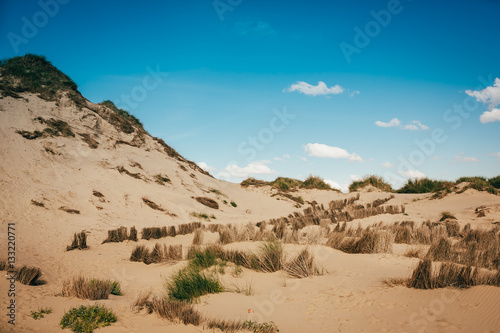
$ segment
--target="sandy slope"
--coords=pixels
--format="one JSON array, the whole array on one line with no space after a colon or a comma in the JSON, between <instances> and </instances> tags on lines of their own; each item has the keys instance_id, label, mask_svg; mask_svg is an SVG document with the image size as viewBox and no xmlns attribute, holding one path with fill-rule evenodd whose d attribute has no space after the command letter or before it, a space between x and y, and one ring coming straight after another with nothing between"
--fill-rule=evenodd
<instances>
[{"instance_id":1,"label":"sandy slope","mask_svg":"<svg viewBox=\"0 0 500 333\"><path fill-rule=\"evenodd\" d=\"M41 267L46 284L34 287L17 284L17 327L7 325L3 312L0 327L2 332L61 332L58 323L64 312L73 306L95 302L59 297L62 281L78 274L120 281L125 294L99 302L115 310L119 317L118 323L99 331L106 332L162 332L166 329L177 332L200 332L203 328L172 324L155 316L134 313L130 306L140 292L152 290L160 293L167 277L186 263L145 265L128 261L131 251L138 243L153 247L154 241L147 241L101 244L109 230L122 226L130 227L169 226L200 220L191 216L191 211L216 215L216 220L202 223L223 223L244 224L284 216L298 210L290 200L276 200L265 187L244 189L238 185L214 179L190 168L188 164L167 156L158 143L147 135L142 148L115 144L119 140L130 142L134 136L119 132L94 112L88 109L78 110L70 101L63 101L57 105L28 94L25 101L8 98L0 99L0 222L0 258L6 253L7 222L16 223L17 263ZM500 332L500 288L480 286L465 290L446 289L427 291L385 287L383 280L389 277L407 276L418 261L402 256L405 245L395 245L394 254L347 254L321 245L311 245L319 262L328 271L325 275L301 280L286 278L281 272L266 274L246 270L238 277L231 276L232 266L221 279L229 292L202 297L196 307L204 314L219 318L236 318L275 322L282 332ZM407 215L380 215L352 222L354 226L410 220L417 221L437 221L442 210L452 212L461 224L471 223L474 228L490 228L493 222L500 221L500 197L472 190L459 194L452 194L440 200L429 200L427 195L397 195L388 204L405 204ZM41 130L45 127L33 119L38 116L63 120L70 124L75 133L97 134L100 146L93 150L78 137L51 137L27 140L14 131L19 130ZM329 201L353 196L329 191L312 190L296 192L306 200L326 205ZM73 233L87 230L90 250L65 252ZM192 243L192 234L158 240L163 244L183 244L185 248ZM55 311L37 322L29 316L30 311L49 305ZM193 200L194 196L207 196L218 201L220 209L215 211ZM375 191L362 193L360 203L367 203L390 194ZM8 282L0 278L1 308L6 309ZM153 201L177 217L151 209L143 203L143 196ZM160 173L171 179L171 184L161 185L154 182L154 175ZM490 208L485 217L477 218L474 209L483 204ZM116 170L120 165L132 173L140 173L144 180L133 178ZM234 291L252 285L255 294L249 296ZM285 245L289 258L300 249L299 245ZM255 249L257 243L239 243L226 246ZM218 235L205 232L205 239L208 243L217 241ZM79 210L81 214L70 214L58 209L62 206ZM93 190L104 194L103 201L93 195ZM223 200L237 202L236 208L224 204ZM225 196L213 194L210 189L220 190ZM34 206L31 200L43 203L45 207Z\"/></svg>"}]
</instances>

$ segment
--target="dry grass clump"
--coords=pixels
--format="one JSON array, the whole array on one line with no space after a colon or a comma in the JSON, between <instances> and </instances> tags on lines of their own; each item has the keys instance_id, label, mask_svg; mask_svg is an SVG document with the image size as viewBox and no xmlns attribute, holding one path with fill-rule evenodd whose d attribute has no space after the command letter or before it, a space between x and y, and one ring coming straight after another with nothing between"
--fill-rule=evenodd
<instances>
[{"instance_id":1,"label":"dry grass clump","mask_svg":"<svg viewBox=\"0 0 500 333\"><path fill-rule=\"evenodd\" d=\"M423 253L422 249L416 248L410 248L405 252L404 256L412 258L421 258L423 257Z\"/></svg>"},{"instance_id":2,"label":"dry grass clump","mask_svg":"<svg viewBox=\"0 0 500 333\"><path fill-rule=\"evenodd\" d=\"M321 269L315 265L314 260L314 255L309 252L308 249L303 249L295 258L285 264L283 268L284 272L292 277L299 278L303 278L316 275L321 275Z\"/></svg>"},{"instance_id":3,"label":"dry grass clump","mask_svg":"<svg viewBox=\"0 0 500 333\"><path fill-rule=\"evenodd\" d=\"M182 224L177 226L177 230L175 226L163 227L146 227L142 229L142 238L147 240L152 239L158 239L168 237L174 237L178 235L184 235L192 233L196 230L200 229L202 226L200 222L190 222L192 223Z\"/></svg>"},{"instance_id":4,"label":"dry grass clump","mask_svg":"<svg viewBox=\"0 0 500 333\"><path fill-rule=\"evenodd\" d=\"M118 282L109 280L89 279L82 276L79 276L63 282L63 285L61 295L67 297L77 297L77 298L93 300L108 299L110 294L121 295L120 286Z\"/></svg>"},{"instance_id":5,"label":"dry grass clump","mask_svg":"<svg viewBox=\"0 0 500 333\"><path fill-rule=\"evenodd\" d=\"M128 237L127 228L123 226L113 230L108 230L108 236L103 242L103 243L112 242L123 242L123 241L128 239Z\"/></svg>"},{"instance_id":6,"label":"dry grass clump","mask_svg":"<svg viewBox=\"0 0 500 333\"><path fill-rule=\"evenodd\" d=\"M63 206L62 206L58 209L64 211L70 214L80 214L80 211L75 209L73 209Z\"/></svg>"},{"instance_id":7,"label":"dry grass clump","mask_svg":"<svg viewBox=\"0 0 500 333\"><path fill-rule=\"evenodd\" d=\"M168 245L164 244L163 247L159 244L157 242L151 251L144 245L139 245L134 248L130 257L130 261L139 262L143 262L148 265L152 263L156 263L183 260L182 249L182 245Z\"/></svg>"},{"instance_id":8,"label":"dry grass clump","mask_svg":"<svg viewBox=\"0 0 500 333\"><path fill-rule=\"evenodd\" d=\"M163 296L151 296L151 293L139 295L133 305L133 309L137 311L145 310L148 314L155 313L160 317L174 323L181 323L188 325L202 326L212 330L218 329L224 332L237 332L243 330L252 331L256 333L275 333L279 331L276 325L272 322L260 323L249 321L219 319L204 317L195 309L193 304L188 302L176 300Z\"/></svg>"},{"instance_id":9,"label":"dry grass clump","mask_svg":"<svg viewBox=\"0 0 500 333\"><path fill-rule=\"evenodd\" d=\"M350 229L344 232L333 232L327 242L326 245L347 253L392 253L392 249L394 241L394 234L387 230L374 230L357 228L359 229Z\"/></svg>"},{"instance_id":10,"label":"dry grass clump","mask_svg":"<svg viewBox=\"0 0 500 333\"><path fill-rule=\"evenodd\" d=\"M214 200L210 198L206 197L196 197L195 200L204 205L210 208L217 209L219 209L219 204Z\"/></svg>"},{"instance_id":11,"label":"dry grass clump","mask_svg":"<svg viewBox=\"0 0 500 333\"><path fill-rule=\"evenodd\" d=\"M193 242L192 240L192 245L202 245L203 241L203 231L200 229L199 229L194 232Z\"/></svg>"},{"instance_id":12,"label":"dry grass clump","mask_svg":"<svg viewBox=\"0 0 500 333\"><path fill-rule=\"evenodd\" d=\"M417 266L409 279L390 279L385 282L389 285L403 285L410 288L423 289L430 289L450 287L461 288L467 288L478 285L491 285L500 287L500 272L493 274L489 273L480 277L477 268L470 266L464 266L448 262L441 265L437 273L433 273L432 262L430 259L423 259Z\"/></svg>"},{"instance_id":13,"label":"dry grass clump","mask_svg":"<svg viewBox=\"0 0 500 333\"><path fill-rule=\"evenodd\" d=\"M252 241L256 241L262 239L263 232L256 230L256 226L250 223L249 223L244 226L238 225L234 226L230 224L226 225L219 226L217 229L219 234L219 243L223 245L235 242Z\"/></svg>"},{"instance_id":14,"label":"dry grass clump","mask_svg":"<svg viewBox=\"0 0 500 333\"><path fill-rule=\"evenodd\" d=\"M433 242L426 255L426 258L432 261L446 261L451 259L452 253L452 242L447 238L443 237L435 242Z\"/></svg>"},{"instance_id":15,"label":"dry grass clump","mask_svg":"<svg viewBox=\"0 0 500 333\"><path fill-rule=\"evenodd\" d=\"M28 285L36 285L44 283L40 280L42 273L41 269L36 267L23 266L19 269L15 269L16 276L16 280L23 284Z\"/></svg>"},{"instance_id":16,"label":"dry grass clump","mask_svg":"<svg viewBox=\"0 0 500 333\"><path fill-rule=\"evenodd\" d=\"M87 234L83 231L79 232L81 233L75 233L73 239L72 244L67 246L66 251L70 251L75 249L79 249L80 250L88 248L88 247L86 243L87 239Z\"/></svg>"},{"instance_id":17,"label":"dry grass clump","mask_svg":"<svg viewBox=\"0 0 500 333\"><path fill-rule=\"evenodd\" d=\"M282 269L284 260L284 253L282 243L278 241L268 241L261 245L259 259L259 263L260 265L259 270L265 272L274 272Z\"/></svg>"}]
</instances>

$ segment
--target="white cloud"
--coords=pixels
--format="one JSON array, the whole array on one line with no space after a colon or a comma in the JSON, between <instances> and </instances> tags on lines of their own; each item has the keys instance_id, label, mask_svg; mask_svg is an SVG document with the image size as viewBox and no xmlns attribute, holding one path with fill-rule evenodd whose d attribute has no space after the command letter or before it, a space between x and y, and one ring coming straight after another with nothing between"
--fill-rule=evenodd
<instances>
[{"instance_id":1,"label":"white cloud","mask_svg":"<svg viewBox=\"0 0 500 333\"><path fill-rule=\"evenodd\" d=\"M489 104L489 108L490 110L494 108L500 104L500 79L496 78L493 86L486 87L485 89L476 91L468 90L464 91L471 97L475 97L477 101L487 104Z\"/></svg>"},{"instance_id":2,"label":"white cloud","mask_svg":"<svg viewBox=\"0 0 500 333\"><path fill-rule=\"evenodd\" d=\"M352 175L349 176L352 181L358 181L362 179L362 177L361 176L352 174Z\"/></svg>"},{"instance_id":3,"label":"white cloud","mask_svg":"<svg viewBox=\"0 0 500 333\"><path fill-rule=\"evenodd\" d=\"M426 175L422 172L418 170L414 170L410 169L410 170L403 172L397 172L401 175L407 178L412 179L417 179L426 178Z\"/></svg>"},{"instance_id":4,"label":"white cloud","mask_svg":"<svg viewBox=\"0 0 500 333\"><path fill-rule=\"evenodd\" d=\"M478 158L472 157L463 156L463 153L460 153L454 157L454 161L457 162L475 162L479 161L476 159Z\"/></svg>"},{"instance_id":5,"label":"white cloud","mask_svg":"<svg viewBox=\"0 0 500 333\"><path fill-rule=\"evenodd\" d=\"M339 159L337 158L347 159L350 161L362 162L363 160L360 156L354 153L349 153L344 149L337 147L329 146L324 144L316 143L309 143L303 147L305 152L310 156L325 158L330 158Z\"/></svg>"},{"instance_id":6,"label":"white cloud","mask_svg":"<svg viewBox=\"0 0 500 333\"><path fill-rule=\"evenodd\" d=\"M210 172L217 170L216 169L216 168L211 166L207 165L208 164L204 162L200 162L199 161L198 166L205 171Z\"/></svg>"},{"instance_id":7,"label":"white cloud","mask_svg":"<svg viewBox=\"0 0 500 333\"><path fill-rule=\"evenodd\" d=\"M500 121L500 109L493 109L490 111L485 111L480 117L480 122L484 124L485 123L497 121Z\"/></svg>"},{"instance_id":8,"label":"white cloud","mask_svg":"<svg viewBox=\"0 0 500 333\"><path fill-rule=\"evenodd\" d=\"M348 191L348 186L347 184L341 185L335 181L329 179L325 179L324 182L331 186L333 188L341 190L342 192L347 193Z\"/></svg>"},{"instance_id":9,"label":"white cloud","mask_svg":"<svg viewBox=\"0 0 500 333\"><path fill-rule=\"evenodd\" d=\"M306 157L300 156L299 157L302 161L307 162L308 161Z\"/></svg>"},{"instance_id":10,"label":"white cloud","mask_svg":"<svg viewBox=\"0 0 500 333\"><path fill-rule=\"evenodd\" d=\"M354 91L350 91L349 95L350 97L354 97L356 95L360 94L360 92L356 90Z\"/></svg>"},{"instance_id":11,"label":"white cloud","mask_svg":"<svg viewBox=\"0 0 500 333\"><path fill-rule=\"evenodd\" d=\"M488 111L483 112L483 113L480 117L480 122L484 124L489 122L500 121L500 109L496 108L500 105L500 79L496 78L493 86L486 87L485 89L476 91L468 90L464 91L471 97L475 97L477 101L488 105Z\"/></svg>"},{"instance_id":12,"label":"white cloud","mask_svg":"<svg viewBox=\"0 0 500 333\"><path fill-rule=\"evenodd\" d=\"M426 130L430 128L419 121L418 120L414 120L409 124L403 126L398 118L393 118L388 122L376 121L375 124L380 127L386 128L393 127L398 127L403 129L415 131L418 130Z\"/></svg>"},{"instance_id":13,"label":"white cloud","mask_svg":"<svg viewBox=\"0 0 500 333\"><path fill-rule=\"evenodd\" d=\"M306 95L312 96L325 95L329 95L333 94L335 95L343 93L344 89L340 85L336 85L329 88L323 81L319 81L317 85L315 86L303 81L299 81L296 83L291 85L288 89L284 90L285 91L292 92L297 91Z\"/></svg>"},{"instance_id":14,"label":"white cloud","mask_svg":"<svg viewBox=\"0 0 500 333\"><path fill-rule=\"evenodd\" d=\"M444 157L444 155L440 156L436 155L434 156L433 157L432 155L431 160L437 160L445 158Z\"/></svg>"},{"instance_id":15,"label":"white cloud","mask_svg":"<svg viewBox=\"0 0 500 333\"><path fill-rule=\"evenodd\" d=\"M377 121L375 123L377 126L386 128L389 127L399 127L401 123L398 118L394 118L390 120L392 121L387 122Z\"/></svg>"},{"instance_id":16,"label":"white cloud","mask_svg":"<svg viewBox=\"0 0 500 333\"><path fill-rule=\"evenodd\" d=\"M290 155L288 154L284 154L283 156L279 157L274 157L273 159L277 161L281 161L285 160L290 159Z\"/></svg>"},{"instance_id":17,"label":"white cloud","mask_svg":"<svg viewBox=\"0 0 500 333\"><path fill-rule=\"evenodd\" d=\"M490 155L492 156L496 156L500 161L500 152L494 152L496 153L491 153Z\"/></svg>"},{"instance_id":18,"label":"white cloud","mask_svg":"<svg viewBox=\"0 0 500 333\"><path fill-rule=\"evenodd\" d=\"M386 168L392 168L394 165L388 161L386 161L381 164L381 165Z\"/></svg>"},{"instance_id":19,"label":"white cloud","mask_svg":"<svg viewBox=\"0 0 500 333\"><path fill-rule=\"evenodd\" d=\"M224 169L225 170L218 175L228 177L243 178L247 178L252 175L268 175L277 174L277 172L265 164L270 163L267 161L256 161L251 163L244 167L241 167L236 164L230 164Z\"/></svg>"}]
</instances>

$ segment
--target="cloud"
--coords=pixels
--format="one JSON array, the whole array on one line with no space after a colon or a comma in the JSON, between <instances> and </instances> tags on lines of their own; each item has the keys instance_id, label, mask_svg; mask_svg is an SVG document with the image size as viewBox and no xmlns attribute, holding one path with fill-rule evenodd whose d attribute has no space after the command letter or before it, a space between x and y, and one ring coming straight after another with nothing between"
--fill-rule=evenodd
<instances>
[{"instance_id":1,"label":"cloud","mask_svg":"<svg viewBox=\"0 0 500 333\"><path fill-rule=\"evenodd\" d=\"M406 130L410 130L414 131L419 130L426 130L430 128L419 121L418 120L414 120L409 124L403 126L398 118L393 118L388 122L376 121L375 124L380 127L386 128L391 127L398 127Z\"/></svg>"},{"instance_id":2,"label":"cloud","mask_svg":"<svg viewBox=\"0 0 500 333\"><path fill-rule=\"evenodd\" d=\"M346 159L352 161L362 162L364 160L360 156L354 153L351 154L344 149L337 147L329 146L324 144L316 143L309 143L303 147L305 151L309 156L319 157L323 158Z\"/></svg>"},{"instance_id":3,"label":"cloud","mask_svg":"<svg viewBox=\"0 0 500 333\"><path fill-rule=\"evenodd\" d=\"M417 179L426 178L426 175L422 172L418 170L414 170L410 169L404 172L398 172L398 174L410 179Z\"/></svg>"},{"instance_id":4,"label":"cloud","mask_svg":"<svg viewBox=\"0 0 500 333\"><path fill-rule=\"evenodd\" d=\"M483 112L483 113L480 117L480 122L484 124L489 122L500 121L500 109L496 108L500 105L500 79L496 78L493 85L485 88L486 89L474 91L470 90L465 90L466 94L472 97L475 97L477 101L488 105L488 111Z\"/></svg>"},{"instance_id":5,"label":"cloud","mask_svg":"<svg viewBox=\"0 0 500 333\"><path fill-rule=\"evenodd\" d=\"M432 160L437 160L442 159L446 156L442 155L443 156L434 155L436 156L432 156L431 159Z\"/></svg>"},{"instance_id":6,"label":"cloud","mask_svg":"<svg viewBox=\"0 0 500 333\"><path fill-rule=\"evenodd\" d=\"M392 168L394 165L388 161L386 161L381 164L381 165L386 168Z\"/></svg>"},{"instance_id":7,"label":"cloud","mask_svg":"<svg viewBox=\"0 0 500 333\"><path fill-rule=\"evenodd\" d=\"M276 36L276 31L267 23L262 21L246 20L247 21L242 21L234 23L234 29L238 35L243 36L265 36L272 37Z\"/></svg>"},{"instance_id":8,"label":"cloud","mask_svg":"<svg viewBox=\"0 0 500 333\"><path fill-rule=\"evenodd\" d=\"M336 85L329 88L323 81L319 81L317 85L315 86L303 81L298 81L297 83L293 84L287 89L284 90L284 92L292 92L297 91L306 95L312 96L325 95L329 95L334 94L332 95L342 94L344 90L340 85Z\"/></svg>"},{"instance_id":9,"label":"cloud","mask_svg":"<svg viewBox=\"0 0 500 333\"><path fill-rule=\"evenodd\" d=\"M349 91L349 97L354 97L356 95L360 94L360 91L354 90L356 91Z\"/></svg>"},{"instance_id":10,"label":"cloud","mask_svg":"<svg viewBox=\"0 0 500 333\"><path fill-rule=\"evenodd\" d=\"M485 111L480 117L480 122L484 124L485 123L497 121L500 121L500 109L493 109L490 111Z\"/></svg>"},{"instance_id":11,"label":"cloud","mask_svg":"<svg viewBox=\"0 0 500 333\"><path fill-rule=\"evenodd\" d=\"M324 182L331 186L333 188L338 189L345 193L348 192L348 186L347 184L341 185L335 181L328 179L324 179Z\"/></svg>"},{"instance_id":12,"label":"cloud","mask_svg":"<svg viewBox=\"0 0 500 333\"><path fill-rule=\"evenodd\" d=\"M268 164L268 161L256 161L249 163L246 167L241 167L236 164L230 164L224 169L225 170L218 175L228 177L243 178L247 178L252 175L270 175L277 174L277 171L273 170L265 164Z\"/></svg>"},{"instance_id":13,"label":"cloud","mask_svg":"<svg viewBox=\"0 0 500 333\"><path fill-rule=\"evenodd\" d=\"M359 181L363 178L362 177L358 175L353 175L353 174L349 176L352 181Z\"/></svg>"},{"instance_id":14,"label":"cloud","mask_svg":"<svg viewBox=\"0 0 500 333\"><path fill-rule=\"evenodd\" d=\"M208 164L204 162L200 162L199 161L198 166L205 171L210 172L217 170L216 169L216 168L211 166L207 165Z\"/></svg>"},{"instance_id":15,"label":"cloud","mask_svg":"<svg viewBox=\"0 0 500 333\"><path fill-rule=\"evenodd\" d=\"M496 153L491 153L488 155L495 156L500 160L500 152L494 152Z\"/></svg>"},{"instance_id":16,"label":"cloud","mask_svg":"<svg viewBox=\"0 0 500 333\"><path fill-rule=\"evenodd\" d=\"M386 128L391 127L399 127L401 123L400 123L399 119L395 118L393 118L393 119L386 123L381 121L376 121L375 124L380 127Z\"/></svg>"},{"instance_id":17,"label":"cloud","mask_svg":"<svg viewBox=\"0 0 500 333\"><path fill-rule=\"evenodd\" d=\"M285 160L290 159L290 155L288 154L284 154L283 156L279 157L274 157L273 159L277 161L281 161Z\"/></svg>"},{"instance_id":18,"label":"cloud","mask_svg":"<svg viewBox=\"0 0 500 333\"><path fill-rule=\"evenodd\" d=\"M306 157L300 156L299 157L302 161L307 162L308 161Z\"/></svg>"},{"instance_id":19,"label":"cloud","mask_svg":"<svg viewBox=\"0 0 500 333\"><path fill-rule=\"evenodd\" d=\"M464 153L460 153L454 157L454 161L457 162L475 162L479 161L476 159L478 158L472 157L463 156Z\"/></svg>"},{"instance_id":20,"label":"cloud","mask_svg":"<svg viewBox=\"0 0 500 333\"><path fill-rule=\"evenodd\" d=\"M494 108L500 104L500 79L496 78L493 86L486 87L485 89L476 91L468 90L465 91L467 95L472 96L470 97L475 97L477 101L485 104L489 104L489 108L490 110Z\"/></svg>"}]
</instances>

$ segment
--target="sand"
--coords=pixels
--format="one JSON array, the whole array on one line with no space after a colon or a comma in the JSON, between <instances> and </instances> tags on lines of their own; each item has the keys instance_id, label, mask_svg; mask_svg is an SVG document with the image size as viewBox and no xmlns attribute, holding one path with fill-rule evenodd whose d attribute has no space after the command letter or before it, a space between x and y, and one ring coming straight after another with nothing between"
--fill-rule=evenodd
<instances>
[{"instance_id":1,"label":"sand","mask_svg":"<svg viewBox=\"0 0 500 333\"><path fill-rule=\"evenodd\" d=\"M139 231L144 227L177 225L192 222L243 225L285 216L310 206L295 207L296 203L288 199L272 197L270 188L243 188L239 185L215 179L193 169L186 163L167 156L158 143L147 135L141 148L115 143L120 140L130 142L135 135L121 133L94 112L86 108L79 110L71 101L49 102L27 93L23 99L0 98L0 222L0 259L7 253L7 222L16 223L16 264L41 267L45 284L37 286L16 285L16 326L7 325L6 316L8 281L0 278L2 317L0 327L1 332L62 332L58 324L65 311L82 304L103 304L114 310L118 317L116 324L97 330L104 332L201 332L204 328L171 323L152 314L136 313L131 306L140 293L150 291L161 293L169 276L186 265L186 261L150 265L128 261L135 245L182 244L186 252L193 239L192 234L146 241L101 244L110 229L136 226ZM327 274L301 279L292 279L281 272L263 273L246 269L236 278L231 273L233 268L230 264L221 279L228 291L218 294L202 296L195 306L203 314L209 317L274 322L284 332L500 332L500 287L478 286L463 290L448 288L433 290L416 290L403 287L389 287L383 282L386 278L408 276L419 260L403 256L409 245L395 244L392 254L349 254L321 245L285 244L285 252L290 258L307 245ZM491 228L500 218L500 197L472 190L459 194L453 193L440 200L430 200L430 194L398 194L386 204L405 205L407 214L383 214L351 222L354 227L382 222L386 224L403 221L437 221L443 211L453 212L461 226L471 222L472 228ZM63 281L77 275L120 281L124 296L110 296L109 300L91 301L59 296ZM15 130L42 130L45 126L34 120L35 117L62 119L70 124L77 137L50 137L28 140L17 134ZM356 195L316 190L303 190L293 194L322 204ZM87 231L89 249L65 252L74 232ZM391 195L378 191L362 191L359 198L362 204ZM91 149L77 133L98 134L99 148ZM199 196L213 198L221 208L217 210L202 205L192 198ZM225 245L229 248L256 250L259 244L254 241ZM29 314L40 307L51 307L53 312L35 321ZM217 242L219 235L205 231L205 244ZM145 197L164 208L164 212L152 209L143 202ZM166 175L172 182L161 185L154 181L156 174ZM217 216L210 221L190 216L194 212ZM488 206L486 217L477 217L474 210L480 206ZM119 166L142 176L141 180L118 171ZM78 210L81 214L68 214L60 206ZM224 204L224 200L237 202L237 207ZM104 198L93 196L93 190L102 193ZM252 288L251 296L241 290ZM43 203L44 207L35 206L32 201Z\"/></svg>"}]
</instances>

